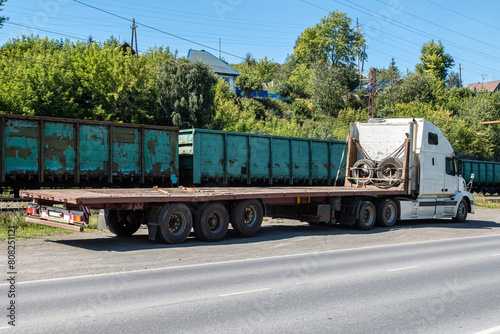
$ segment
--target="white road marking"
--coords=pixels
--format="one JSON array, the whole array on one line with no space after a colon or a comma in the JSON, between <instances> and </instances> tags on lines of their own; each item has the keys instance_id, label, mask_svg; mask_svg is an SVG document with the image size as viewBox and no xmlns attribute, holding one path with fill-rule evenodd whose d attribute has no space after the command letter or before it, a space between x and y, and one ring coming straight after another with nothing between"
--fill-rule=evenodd
<instances>
[{"instance_id":1,"label":"white road marking","mask_svg":"<svg viewBox=\"0 0 500 334\"><path fill-rule=\"evenodd\" d=\"M406 270L417 268L419 267L417 266L413 266L409 267L400 268L388 270L386 271L391 272Z\"/></svg>"},{"instance_id":2,"label":"white road marking","mask_svg":"<svg viewBox=\"0 0 500 334\"><path fill-rule=\"evenodd\" d=\"M500 326L496 326L498 327L491 328L483 331L477 332L474 334L496 334L500 333Z\"/></svg>"},{"instance_id":3,"label":"white road marking","mask_svg":"<svg viewBox=\"0 0 500 334\"><path fill-rule=\"evenodd\" d=\"M500 252L499 254L493 254L493 256L500 256Z\"/></svg>"},{"instance_id":4,"label":"white road marking","mask_svg":"<svg viewBox=\"0 0 500 334\"><path fill-rule=\"evenodd\" d=\"M457 240L461 240L487 238L498 238L500 235L487 235L485 236L479 236L456 238L441 240L422 241L405 243L360 247L332 250L313 252L272 256L224 261L202 263L179 266L175 266L155 268L134 270L126 271L95 274L54 278L17 282L15 284L25 284L46 282L77 279L88 278L101 277L134 273L168 270L208 266L214 265L238 263L256 261L275 259L299 257L303 256L320 255L332 254L353 251L375 249L387 248L412 245L441 242L445 241L449 242ZM9 284L3 282L0 286L5 286Z\"/></svg>"},{"instance_id":5,"label":"white road marking","mask_svg":"<svg viewBox=\"0 0 500 334\"><path fill-rule=\"evenodd\" d=\"M272 289L270 288L262 288L264 289L259 289L246 291L233 293L219 295L219 297L224 297L238 295L250 293L257 292L266 291Z\"/></svg>"}]
</instances>

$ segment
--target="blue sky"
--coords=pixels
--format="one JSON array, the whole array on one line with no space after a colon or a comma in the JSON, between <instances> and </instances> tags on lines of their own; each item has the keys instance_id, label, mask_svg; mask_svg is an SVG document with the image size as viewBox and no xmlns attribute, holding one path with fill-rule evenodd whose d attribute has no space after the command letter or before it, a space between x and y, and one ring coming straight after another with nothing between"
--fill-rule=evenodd
<instances>
[{"instance_id":1,"label":"blue sky","mask_svg":"<svg viewBox=\"0 0 500 334\"><path fill-rule=\"evenodd\" d=\"M123 41L130 41L132 17L137 23L138 50L142 52L153 46L167 46L181 54L190 49L204 49L218 55L220 37L222 48L222 55L229 63L239 63L249 51L256 59L267 57L281 63L292 53L295 41L304 29L314 25L332 9L344 12L353 19L353 27L358 22L367 39L367 50L368 58L364 68L366 72L371 67L387 67L392 57L403 72L414 70L423 44L431 40L441 40L446 50L455 60L454 72L461 63L463 84L476 82L500 80L500 2L492 0L478 1L450 0L287 0L262 1L258 0L159 1L147 0L136 1L96 0L80 0L85 4L99 8L107 13L71 0L7 0L2 14L11 18L0 31L0 44L4 44L9 38L31 33L54 38L86 39L91 34L95 40L104 40L113 35Z\"/></svg>"}]
</instances>

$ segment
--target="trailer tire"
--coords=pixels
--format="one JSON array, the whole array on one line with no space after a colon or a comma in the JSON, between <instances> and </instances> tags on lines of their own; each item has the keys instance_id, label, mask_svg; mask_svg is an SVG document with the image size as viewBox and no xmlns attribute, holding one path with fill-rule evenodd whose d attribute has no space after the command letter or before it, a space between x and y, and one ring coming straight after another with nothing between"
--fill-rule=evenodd
<instances>
[{"instance_id":1,"label":"trailer tire","mask_svg":"<svg viewBox=\"0 0 500 334\"><path fill-rule=\"evenodd\" d=\"M184 242L190 234L192 227L192 215L188 207L182 203L175 203L173 204L168 204L163 206L158 215L158 230L157 237L160 242L171 244L175 244Z\"/></svg>"},{"instance_id":2,"label":"trailer tire","mask_svg":"<svg viewBox=\"0 0 500 334\"><path fill-rule=\"evenodd\" d=\"M371 179L374 175L375 165L371 160L362 159L357 161L356 161L352 167L351 172L351 177L353 178L350 183L356 183L360 185L365 185L371 183Z\"/></svg>"},{"instance_id":3,"label":"trailer tire","mask_svg":"<svg viewBox=\"0 0 500 334\"><path fill-rule=\"evenodd\" d=\"M467 218L468 209L468 205L465 199L462 199L458 206L456 216L452 218L453 221L461 223L465 222Z\"/></svg>"},{"instance_id":4,"label":"trailer tire","mask_svg":"<svg viewBox=\"0 0 500 334\"><path fill-rule=\"evenodd\" d=\"M398 218L398 207L394 200L390 199L382 199L377 205L376 211L377 215L376 224L383 227L392 227L397 222Z\"/></svg>"},{"instance_id":5,"label":"trailer tire","mask_svg":"<svg viewBox=\"0 0 500 334\"><path fill-rule=\"evenodd\" d=\"M115 235L123 237L127 237L133 235L140 227L142 223L142 219L141 215L133 211L125 210L110 210L106 220L106 224L108 229Z\"/></svg>"},{"instance_id":6,"label":"trailer tire","mask_svg":"<svg viewBox=\"0 0 500 334\"><path fill-rule=\"evenodd\" d=\"M263 208L261 203L257 200L244 200L238 202L231 208L230 215L230 221L233 228L239 235L247 237L251 236L257 232L260 228L262 224L263 218Z\"/></svg>"},{"instance_id":7,"label":"trailer tire","mask_svg":"<svg viewBox=\"0 0 500 334\"><path fill-rule=\"evenodd\" d=\"M194 215L193 224L194 231L199 239L204 241L215 242L223 239L227 232L229 224L229 214L225 206L217 202L209 203L200 213Z\"/></svg>"},{"instance_id":8,"label":"trailer tire","mask_svg":"<svg viewBox=\"0 0 500 334\"><path fill-rule=\"evenodd\" d=\"M374 226L376 218L376 211L375 207L372 202L368 201L362 201L360 204L359 210L358 217L356 220L355 226L360 229L363 230L370 230Z\"/></svg>"},{"instance_id":9,"label":"trailer tire","mask_svg":"<svg viewBox=\"0 0 500 334\"><path fill-rule=\"evenodd\" d=\"M377 168L377 178L384 184L395 186L399 185L399 181L402 177L402 173L403 161L396 157L390 156L381 160Z\"/></svg>"}]
</instances>

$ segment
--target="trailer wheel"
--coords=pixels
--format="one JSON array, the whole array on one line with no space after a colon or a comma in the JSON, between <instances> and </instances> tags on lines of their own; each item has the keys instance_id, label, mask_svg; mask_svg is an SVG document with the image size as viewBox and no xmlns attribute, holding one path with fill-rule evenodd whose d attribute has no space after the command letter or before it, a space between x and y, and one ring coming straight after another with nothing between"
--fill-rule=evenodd
<instances>
[{"instance_id":1,"label":"trailer wheel","mask_svg":"<svg viewBox=\"0 0 500 334\"><path fill-rule=\"evenodd\" d=\"M231 208L230 217L230 221L233 228L239 235L248 237L256 233L260 228L262 224L263 218L263 208L261 203L257 200L244 200L239 202L238 202Z\"/></svg>"},{"instance_id":2,"label":"trailer wheel","mask_svg":"<svg viewBox=\"0 0 500 334\"><path fill-rule=\"evenodd\" d=\"M361 185L371 183L370 179L373 178L374 174L375 164L371 161L366 159L362 159L355 162L351 170L351 177L353 178L352 183L357 183Z\"/></svg>"},{"instance_id":3,"label":"trailer wheel","mask_svg":"<svg viewBox=\"0 0 500 334\"><path fill-rule=\"evenodd\" d=\"M383 159L379 164L377 170L377 178L381 180L385 184L396 186L399 184L399 181L402 177L402 172L403 162L400 158L390 156Z\"/></svg>"},{"instance_id":4,"label":"trailer wheel","mask_svg":"<svg viewBox=\"0 0 500 334\"><path fill-rule=\"evenodd\" d=\"M106 224L109 230L115 235L124 237L133 235L141 226L144 214L140 212L131 211L125 210L110 210L106 220Z\"/></svg>"},{"instance_id":5,"label":"trailer wheel","mask_svg":"<svg viewBox=\"0 0 500 334\"><path fill-rule=\"evenodd\" d=\"M369 201L362 201L360 205L358 218L356 220L356 224L355 222L356 227L362 230L370 230L374 225L376 218L376 210L374 204Z\"/></svg>"},{"instance_id":6,"label":"trailer wheel","mask_svg":"<svg viewBox=\"0 0 500 334\"><path fill-rule=\"evenodd\" d=\"M462 199L458 206L456 216L452 218L452 220L457 222L462 223L466 221L467 217L468 209L468 205L465 199Z\"/></svg>"},{"instance_id":7,"label":"trailer wheel","mask_svg":"<svg viewBox=\"0 0 500 334\"><path fill-rule=\"evenodd\" d=\"M199 239L212 242L219 241L223 239L227 232L229 224L229 214L225 206L220 203L214 202L208 205L198 214L194 214L193 225L194 231Z\"/></svg>"},{"instance_id":8,"label":"trailer wheel","mask_svg":"<svg viewBox=\"0 0 500 334\"><path fill-rule=\"evenodd\" d=\"M172 204L163 206L158 215L158 227L159 233L156 235L161 242L172 244L181 243L186 240L190 233L192 228L192 216L190 210L185 204L179 203Z\"/></svg>"},{"instance_id":9,"label":"trailer wheel","mask_svg":"<svg viewBox=\"0 0 500 334\"><path fill-rule=\"evenodd\" d=\"M391 199L384 199L379 202L376 209L377 216L376 223L377 225L385 227L392 227L397 222L398 218L398 208L395 202Z\"/></svg>"}]
</instances>

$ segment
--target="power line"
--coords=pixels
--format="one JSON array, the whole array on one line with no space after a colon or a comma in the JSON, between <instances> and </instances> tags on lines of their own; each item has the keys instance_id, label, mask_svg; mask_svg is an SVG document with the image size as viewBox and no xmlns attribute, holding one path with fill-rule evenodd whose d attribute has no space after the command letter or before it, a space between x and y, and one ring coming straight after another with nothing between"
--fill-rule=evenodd
<instances>
[{"instance_id":1,"label":"power line","mask_svg":"<svg viewBox=\"0 0 500 334\"><path fill-rule=\"evenodd\" d=\"M343 3L338 0L332 0L339 3L345 6L363 13L367 15L386 22L401 28L422 36L428 38L430 37L439 40L441 40L463 51L467 51L467 52L482 56L491 60L500 61L500 58L489 55L469 48L464 47L456 43L449 41L438 36L427 33L426 32L403 23L401 23L393 19L388 19L381 14L380 17L376 16L369 12L359 9L353 7L347 4ZM345 0L344 1L352 4L352 2L353 1ZM360 8L362 6L353 3Z\"/></svg>"},{"instance_id":2,"label":"power line","mask_svg":"<svg viewBox=\"0 0 500 334\"><path fill-rule=\"evenodd\" d=\"M436 6L437 6L454 13L458 15L462 16L468 19L479 23L500 31L500 28L497 27L489 24L480 20L478 20L454 10L439 4L435 2L428 0L424 0Z\"/></svg>"},{"instance_id":3,"label":"power line","mask_svg":"<svg viewBox=\"0 0 500 334\"><path fill-rule=\"evenodd\" d=\"M477 39L458 32L454 30L448 28L423 18L401 9L397 7L387 3L380 0L375 0L382 4L399 10L404 13L408 15L438 27L442 29L446 30L461 36L477 42L480 43L496 48L500 48L496 45L481 41Z\"/></svg>"},{"instance_id":4,"label":"power line","mask_svg":"<svg viewBox=\"0 0 500 334\"><path fill-rule=\"evenodd\" d=\"M178 39L192 43L203 47L208 49L213 50L218 52L218 49L183 37L165 31L148 25L140 22L135 22L142 26L164 34L174 37ZM72 0L75 2L80 4L97 10L130 22L130 19L126 18L122 16L100 8L90 5L78 0ZM244 60L245 58L228 52L222 51L222 53Z\"/></svg>"}]
</instances>

